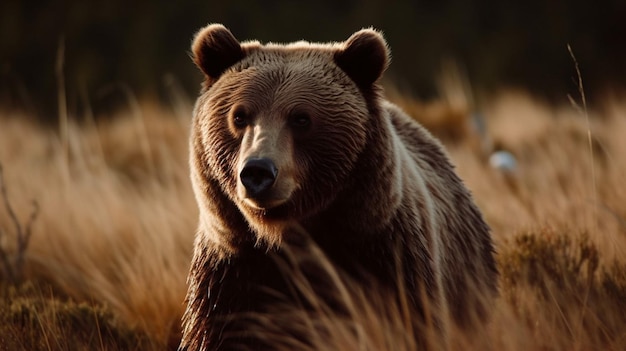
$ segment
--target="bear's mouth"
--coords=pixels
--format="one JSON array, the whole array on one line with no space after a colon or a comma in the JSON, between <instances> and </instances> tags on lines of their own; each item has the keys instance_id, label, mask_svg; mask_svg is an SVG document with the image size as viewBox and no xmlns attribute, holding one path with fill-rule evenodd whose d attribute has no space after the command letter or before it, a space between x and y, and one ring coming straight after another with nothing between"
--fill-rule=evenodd
<instances>
[{"instance_id":1,"label":"bear's mouth","mask_svg":"<svg viewBox=\"0 0 626 351\"><path fill-rule=\"evenodd\" d=\"M248 206L250 212L256 217L262 218L265 220L284 220L289 218L289 207L286 201L280 201L274 206L259 207L257 203L253 206Z\"/></svg>"},{"instance_id":2,"label":"bear's mouth","mask_svg":"<svg viewBox=\"0 0 626 351\"><path fill-rule=\"evenodd\" d=\"M269 211L276 208L283 206L287 201L287 199L260 199L246 198L242 201L248 206L256 211Z\"/></svg>"}]
</instances>

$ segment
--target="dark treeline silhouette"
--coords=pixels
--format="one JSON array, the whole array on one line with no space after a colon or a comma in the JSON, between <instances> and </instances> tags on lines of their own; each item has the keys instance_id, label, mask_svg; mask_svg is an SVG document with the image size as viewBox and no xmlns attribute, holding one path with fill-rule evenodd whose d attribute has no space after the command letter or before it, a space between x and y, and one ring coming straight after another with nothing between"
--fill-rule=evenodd
<instances>
[{"instance_id":1,"label":"dark treeline silhouette","mask_svg":"<svg viewBox=\"0 0 626 351\"><path fill-rule=\"evenodd\" d=\"M97 1L60 0L38 1L3 0L0 4L0 104L10 108L27 108L43 118L56 118L58 84L57 63L62 62L69 110L110 107L128 98L128 94L164 97L168 85L175 81L192 97L196 92L201 77L188 58L189 45L196 30L210 22L224 23L240 40L253 39L282 42L304 39L315 41L343 40L359 28L373 26L383 31L391 47L393 58L388 78L419 97L430 98L436 94L436 79L446 61L451 60L463 67L475 89L486 92L508 86L520 87L547 98L562 98L576 90L576 70L566 46L571 46L580 66L587 91L592 94L608 87L623 87L626 81L626 2L621 0L590 1L586 0L529 0L513 2L482 0L471 2L460 0L434 1L384 0L348 1L326 0L299 2L282 0L254 1L210 1L198 2L101 0Z\"/></svg>"}]
</instances>

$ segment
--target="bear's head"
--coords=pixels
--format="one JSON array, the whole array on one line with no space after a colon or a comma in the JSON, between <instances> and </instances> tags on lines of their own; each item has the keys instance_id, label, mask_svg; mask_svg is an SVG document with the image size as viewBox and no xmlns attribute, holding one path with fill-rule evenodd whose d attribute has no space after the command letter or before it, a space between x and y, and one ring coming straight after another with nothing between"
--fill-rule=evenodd
<instances>
[{"instance_id":1,"label":"bear's head","mask_svg":"<svg viewBox=\"0 0 626 351\"><path fill-rule=\"evenodd\" d=\"M298 42L286 45L272 44L262 45L257 42L240 42L222 25L212 24L197 32L192 47L193 60L205 75L204 87L194 109L194 130L192 136L192 170L197 197L211 197L219 193L235 205L249 226L261 239L276 243L284 226L312 217L325 210L351 181L351 174L370 137L372 118L379 118L379 89L377 83L388 63L388 48L381 34L371 29L360 30L343 43L321 44ZM220 189L208 189L211 185Z\"/></svg>"}]
</instances>

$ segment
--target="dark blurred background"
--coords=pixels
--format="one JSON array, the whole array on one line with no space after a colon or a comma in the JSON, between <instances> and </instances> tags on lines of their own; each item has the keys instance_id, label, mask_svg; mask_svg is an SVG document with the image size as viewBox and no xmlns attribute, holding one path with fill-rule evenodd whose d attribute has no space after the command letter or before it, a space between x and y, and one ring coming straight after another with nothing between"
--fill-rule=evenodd
<instances>
[{"instance_id":1,"label":"dark blurred background","mask_svg":"<svg viewBox=\"0 0 626 351\"><path fill-rule=\"evenodd\" d=\"M512 2L489 0L470 1L460 0L421 1L393 0L346 1L332 0L302 1L269 0L261 2L247 1L208 1L180 2L160 0L144 1L113 0L99 1L58 0L42 1L3 0L0 4L0 104L5 108L25 109L44 119L56 119L59 86L57 63L63 62L64 87L70 112L86 108L110 108L131 93L137 97L167 98L167 90L174 86L194 97L201 78L188 56L192 36L201 27L210 22L224 23L239 40L256 39L263 41L286 42L303 39L314 41L341 41L362 27L374 26L384 32L392 50L393 62L387 77L403 90L423 100L436 96L436 80L442 69L442 63L452 60L462 67L476 91L488 93L507 87L522 88L547 99L560 100L577 90L575 65L567 49L570 44L581 68L586 91L590 95L601 94L608 89L622 89L626 82L626 0L587 1L583 0L529 0Z\"/></svg>"}]
</instances>

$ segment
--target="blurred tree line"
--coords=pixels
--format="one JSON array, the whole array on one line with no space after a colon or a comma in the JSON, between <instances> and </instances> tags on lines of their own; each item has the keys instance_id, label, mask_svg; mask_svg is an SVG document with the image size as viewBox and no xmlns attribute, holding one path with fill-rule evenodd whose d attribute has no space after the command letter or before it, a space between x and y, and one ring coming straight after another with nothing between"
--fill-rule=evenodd
<instances>
[{"instance_id":1,"label":"blurred tree line","mask_svg":"<svg viewBox=\"0 0 626 351\"><path fill-rule=\"evenodd\" d=\"M130 92L138 96L164 96L168 86L175 83L191 96L195 96L201 78L188 56L192 36L201 27L210 22L224 23L240 40L255 39L262 41L286 42L303 39L314 41L341 41L362 27L372 26L383 30L392 50L392 66L387 76L395 83L419 97L430 98L436 93L436 81L445 60L453 60L464 68L474 88L487 93L506 86L520 87L545 97L560 98L576 90L574 64L566 45L571 45L582 71L586 90L593 93L608 87L622 88L626 82L626 0L553 0L549 1L531 0L509 2L490 0L467 1L463 0L420 1L400 0L346 0L289 1L283 0L178 2L162 0L145 1L99 0L89 1L67 0L3 0L0 4L0 104L10 108L26 108L45 118L55 118L57 109L58 75L57 63L62 62L69 110L88 106L96 108L114 105L117 98Z\"/></svg>"}]
</instances>

